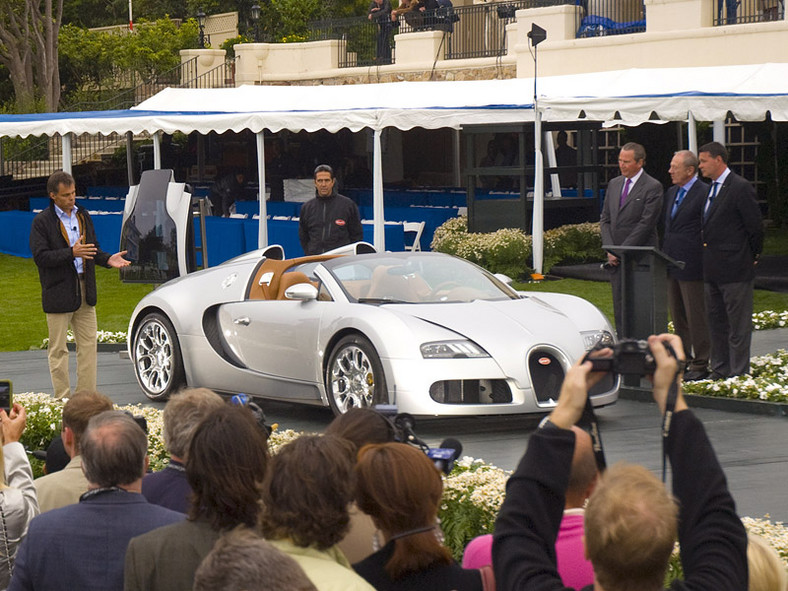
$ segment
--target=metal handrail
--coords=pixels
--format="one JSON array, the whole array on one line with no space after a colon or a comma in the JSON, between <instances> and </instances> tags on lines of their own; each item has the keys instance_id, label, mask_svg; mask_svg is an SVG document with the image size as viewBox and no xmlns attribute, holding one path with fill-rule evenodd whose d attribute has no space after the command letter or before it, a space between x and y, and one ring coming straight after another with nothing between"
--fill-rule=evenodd
<instances>
[{"instance_id":1,"label":"metal handrail","mask_svg":"<svg viewBox=\"0 0 788 591\"><path fill-rule=\"evenodd\" d=\"M713 26L774 21L785 19L785 0L714 0L714 7Z\"/></svg>"}]
</instances>

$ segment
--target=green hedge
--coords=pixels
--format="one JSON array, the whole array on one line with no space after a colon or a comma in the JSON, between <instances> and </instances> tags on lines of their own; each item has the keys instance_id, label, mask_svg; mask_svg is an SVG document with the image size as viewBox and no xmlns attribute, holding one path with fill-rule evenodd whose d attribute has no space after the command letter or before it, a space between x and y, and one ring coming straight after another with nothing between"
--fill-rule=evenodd
<instances>
[{"instance_id":1,"label":"green hedge","mask_svg":"<svg viewBox=\"0 0 788 591\"><path fill-rule=\"evenodd\" d=\"M532 245L532 237L519 229L506 228L489 233L469 233L467 225L467 217L462 216L449 220L436 230L431 245L433 250L450 254L466 259L494 273L503 273L516 280L528 278L533 271L531 265L533 256ZM546 231L544 235L544 253L543 272L547 273L557 264L573 264L604 260L604 252L601 247L601 237L598 223L584 223L572 225L568 225Z\"/></svg>"}]
</instances>

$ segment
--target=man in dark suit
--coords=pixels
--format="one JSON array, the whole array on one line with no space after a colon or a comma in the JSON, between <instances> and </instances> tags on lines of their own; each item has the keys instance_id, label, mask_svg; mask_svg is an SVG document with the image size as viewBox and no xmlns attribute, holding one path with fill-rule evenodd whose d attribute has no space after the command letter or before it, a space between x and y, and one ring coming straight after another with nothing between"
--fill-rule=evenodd
<instances>
[{"instance_id":1,"label":"man in dark suit","mask_svg":"<svg viewBox=\"0 0 788 591\"><path fill-rule=\"evenodd\" d=\"M704 206L702 229L705 296L711 339L711 379L717 379L746 374L749 370L755 265L763 247L763 231L762 218L753 187L748 181L731 171L727 165L728 156L726 148L718 142L711 142L699 148L699 168L702 174L713 181Z\"/></svg>"},{"instance_id":2,"label":"man in dark suit","mask_svg":"<svg viewBox=\"0 0 788 591\"><path fill-rule=\"evenodd\" d=\"M662 211L663 191L662 185L643 170L646 156L645 149L640 144L629 142L622 147L619 156L619 167L622 174L608 183L600 221L602 244L607 245L634 246L657 246L658 241L656 228ZM608 251L606 267L610 273L612 288L616 329L619 337L627 337L622 332L623 327L620 259L613 253Z\"/></svg>"},{"instance_id":3,"label":"man in dark suit","mask_svg":"<svg viewBox=\"0 0 788 591\"><path fill-rule=\"evenodd\" d=\"M88 491L82 495L79 503L46 512L33 519L17 554L14 571L8 590L119 591L123 589L124 560L127 546L131 538L156 528L183 520L185 515L147 502L140 492L142 477L147 468L147 437L138 424L128 415L120 411L106 411L91 418L81 443L82 467L89 483Z\"/></svg>"},{"instance_id":4,"label":"man in dark suit","mask_svg":"<svg viewBox=\"0 0 788 591\"><path fill-rule=\"evenodd\" d=\"M685 263L683 270L672 266L668 269L668 302L676 334L681 337L689 363L684 377L685 381L705 379L709 373L708 368L710 341L705 305L702 258L703 252L701 229L703 210L709 186L697 178L698 160L693 152L685 150L674 153L669 170L673 184L666 192L665 199L664 235L661 249L672 258Z\"/></svg>"}]
</instances>

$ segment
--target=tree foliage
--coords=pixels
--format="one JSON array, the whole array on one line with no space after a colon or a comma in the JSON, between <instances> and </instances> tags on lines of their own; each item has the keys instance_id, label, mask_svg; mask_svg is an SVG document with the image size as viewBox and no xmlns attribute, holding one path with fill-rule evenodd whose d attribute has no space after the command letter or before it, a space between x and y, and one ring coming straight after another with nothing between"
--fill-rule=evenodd
<instances>
[{"instance_id":1,"label":"tree foliage","mask_svg":"<svg viewBox=\"0 0 788 591\"><path fill-rule=\"evenodd\" d=\"M58 49L57 45L58 35L62 20L63 0L1 0L0 5L0 63L6 67L14 89L17 109L21 111L33 109L37 100L41 99L48 110L55 110L60 97L60 82L57 64Z\"/></svg>"},{"instance_id":2,"label":"tree foliage","mask_svg":"<svg viewBox=\"0 0 788 591\"><path fill-rule=\"evenodd\" d=\"M94 31L71 25L67 25L62 28L60 43L60 65L69 108L80 109L78 104L88 100L95 101L142 83L150 82L175 69L180 63L179 50L197 47L198 37L197 23L191 19L179 25L167 17L153 22L141 22L136 25L133 34L125 32ZM179 84L179 79L172 79L171 84Z\"/></svg>"}]
</instances>

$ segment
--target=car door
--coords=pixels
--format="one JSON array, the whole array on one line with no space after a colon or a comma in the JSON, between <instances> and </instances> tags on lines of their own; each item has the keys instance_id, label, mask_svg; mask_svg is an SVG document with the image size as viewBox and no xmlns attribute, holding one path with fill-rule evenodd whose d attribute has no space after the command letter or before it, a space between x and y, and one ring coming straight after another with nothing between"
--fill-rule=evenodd
<instances>
[{"instance_id":1,"label":"car door","mask_svg":"<svg viewBox=\"0 0 788 591\"><path fill-rule=\"evenodd\" d=\"M263 300L249 300L222 305L219 311L219 322L224 339L238 358L247 368L268 376L298 381L321 382L321 360L318 354L319 335L322 317L332 302L319 301Z\"/></svg>"}]
</instances>

